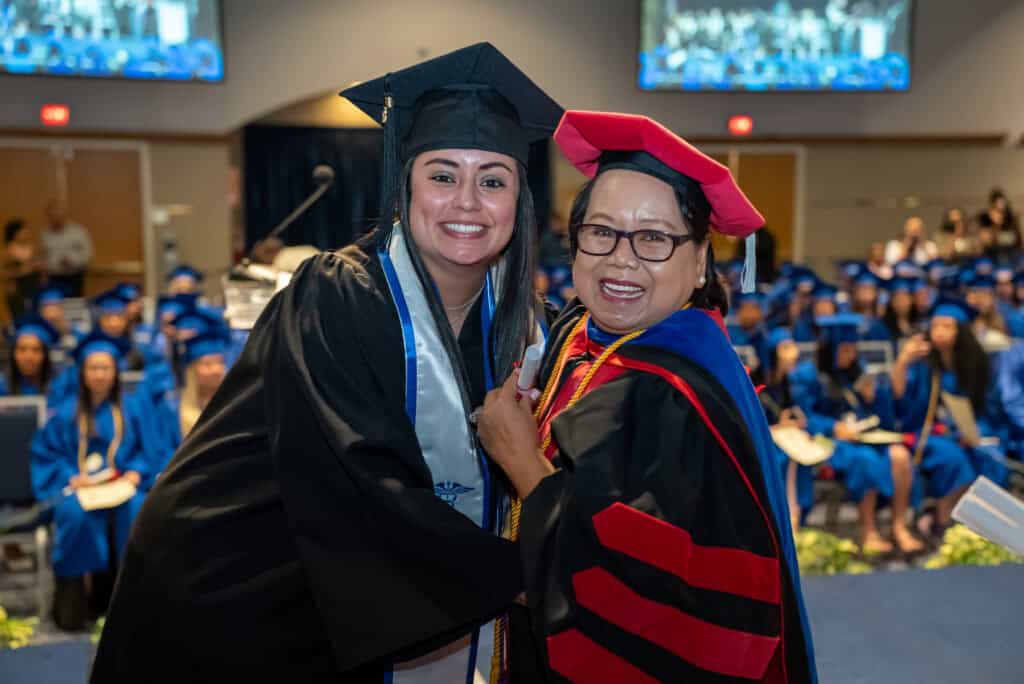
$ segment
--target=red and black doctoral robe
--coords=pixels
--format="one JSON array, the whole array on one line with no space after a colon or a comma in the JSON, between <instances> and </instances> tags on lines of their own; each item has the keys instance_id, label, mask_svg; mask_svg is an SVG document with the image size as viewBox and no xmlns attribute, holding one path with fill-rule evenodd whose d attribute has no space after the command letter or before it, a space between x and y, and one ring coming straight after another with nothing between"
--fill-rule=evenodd
<instances>
[{"instance_id":1,"label":"red and black doctoral robe","mask_svg":"<svg viewBox=\"0 0 1024 684\"><path fill-rule=\"evenodd\" d=\"M579 402L564 409L584 375L611 340L591 323L569 339L584 309L571 306L553 328L542 381L552 374L563 343L571 347L550 409L541 416L541 432L552 437L547 453L561 470L545 479L523 503L520 531L528 602L553 682L813 682L815 677L808 632L804 629L799 588L788 528L779 529L752 434L736 400L757 402L752 387L727 392L725 385L741 386L731 362L739 366L724 334L706 311L684 311L619 349L599 368ZM702 365L671 349L697 330L706 349L726 348L729 353Z\"/></svg>"}]
</instances>

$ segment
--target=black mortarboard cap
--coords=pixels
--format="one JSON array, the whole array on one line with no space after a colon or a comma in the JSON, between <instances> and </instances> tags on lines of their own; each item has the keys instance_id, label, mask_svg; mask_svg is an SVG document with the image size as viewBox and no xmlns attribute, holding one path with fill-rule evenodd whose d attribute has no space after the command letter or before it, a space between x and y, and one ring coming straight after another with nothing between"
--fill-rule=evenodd
<instances>
[{"instance_id":1,"label":"black mortarboard cap","mask_svg":"<svg viewBox=\"0 0 1024 684\"><path fill-rule=\"evenodd\" d=\"M562 115L563 109L490 43L479 43L344 90L341 94L372 118L383 123L385 130L385 151L381 205L381 222L389 220L403 165L410 159L423 152L436 149L479 149L508 155L526 165L530 143L550 138Z\"/></svg>"}]
</instances>

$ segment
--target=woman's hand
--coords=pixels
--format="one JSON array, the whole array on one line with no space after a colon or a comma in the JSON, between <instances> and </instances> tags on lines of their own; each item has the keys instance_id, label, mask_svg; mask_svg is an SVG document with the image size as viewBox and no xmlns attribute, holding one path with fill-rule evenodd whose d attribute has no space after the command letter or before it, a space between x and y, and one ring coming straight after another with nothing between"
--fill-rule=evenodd
<instances>
[{"instance_id":1,"label":"woman's hand","mask_svg":"<svg viewBox=\"0 0 1024 684\"><path fill-rule=\"evenodd\" d=\"M72 490L76 490L87 485L88 479L85 475L77 474L72 476L69 482L69 486Z\"/></svg>"},{"instance_id":2,"label":"woman's hand","mask_svg":"<svg viewBox=\"0 0 1024 684\"><path fill-rule=\"evenodd\" d=\"M931 344L925 339L924 335L919 333L911 337L903 346L896 361L896 364L905 367L927 357L931 350Z\"/></svg>"},{"instance_id":3,"label":"woman's hand","mask_svg":"<svg viewBox=\"0 0 1024 684\"><path fill-rule=\"evenodd\" d=\"M502 469L510 479L520 498L525 498L545 476L554 472L554 467L540 454L536 423L533 417L530 397L525 394L517 399L519 391L516 385L519 375L517 370L508 379L503 386L488 393L483 407L478 412L478 435L486 452Z\"/></svg>"},{"instance_id":4,"label":"woman's hand","mask_svg":"<svg viewBox=\"0 0 1024 684\"><path fill-rule=\"evenodd\" d=\"M841 421L836 421L833 430L833 435L835 439L845 441L853 441L857 439L858 433L849 425Z\"/></svg>"},{"instance_id":5,"label":"woman's hand","mask_svg":"<svg viewBox=\"0 0 1024 684\"><path fill-rule=\"evenodd\" d=\"M136 471L126 471L122 476L122 478L130 482L135 486L138 487L141 481L141 475Z\"/></svg>"},{"instance_id":6,"label":"woman's hand","mask_svg":"<svg viewBox=\"0 0 1024 684\"><path fill-rule=\"evenodd\" d=\"M780 415L778 425L782 427L793 427L805 430L807 429L807 421L806 417L799 415L791 409L784 409Z\"/></svg>"}]
</instances>

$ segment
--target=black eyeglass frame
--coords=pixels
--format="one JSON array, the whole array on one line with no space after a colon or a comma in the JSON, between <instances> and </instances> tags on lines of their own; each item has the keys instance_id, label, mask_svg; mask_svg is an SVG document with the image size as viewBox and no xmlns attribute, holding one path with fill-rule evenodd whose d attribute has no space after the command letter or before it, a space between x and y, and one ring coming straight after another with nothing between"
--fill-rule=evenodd
<instances>
[{"instance_id":1,"label":"black eyeglass frame","mask_svg":"<svg viewBox=\"0 0 1024 684\"><path fill-rule=\"evenodd\" d=\"M634 254L639 260L655 263L660 263L670 260L679 247L696 239L692 234L678 235L655 229L642 229L634 231L622 231L606 225L597 223L584 223L574 227L571 235L574 246L582 252L591 256L606 256L614 253L623 238L627 239ZM634 236L650 235L654 234L672 241L672 249L664 259L652 259L640 255L634 243ZM609 231L615 235L615 240L611 248L604 252L593 252L582 248L579 238L580 232L589 227L598 228Z\"/></svg>"}]
</instances>

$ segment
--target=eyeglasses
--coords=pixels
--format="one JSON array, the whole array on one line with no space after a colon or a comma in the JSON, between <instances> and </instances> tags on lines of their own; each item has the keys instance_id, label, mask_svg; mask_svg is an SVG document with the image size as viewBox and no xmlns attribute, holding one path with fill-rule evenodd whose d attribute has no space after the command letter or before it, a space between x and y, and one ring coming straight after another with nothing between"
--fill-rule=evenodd
<instances>
[{"instance_id":1,"label":"eyeglasses","mask_svg":"<svg viewBox=\"0 0 1024 684\"><path fill-rule=\"evenodd\" d=\"M579 250L586 254L594 256L605 256L613 253L617 248L621 239L627 239L635 256L642 260L652 262L663 262L671 258L678 247L696 239L691 234L683 235L676 235L657 230L645 229L630 232L618 230L601 224L582 224L576 230L575 238Z\"/></svg>"}]
</instances>

